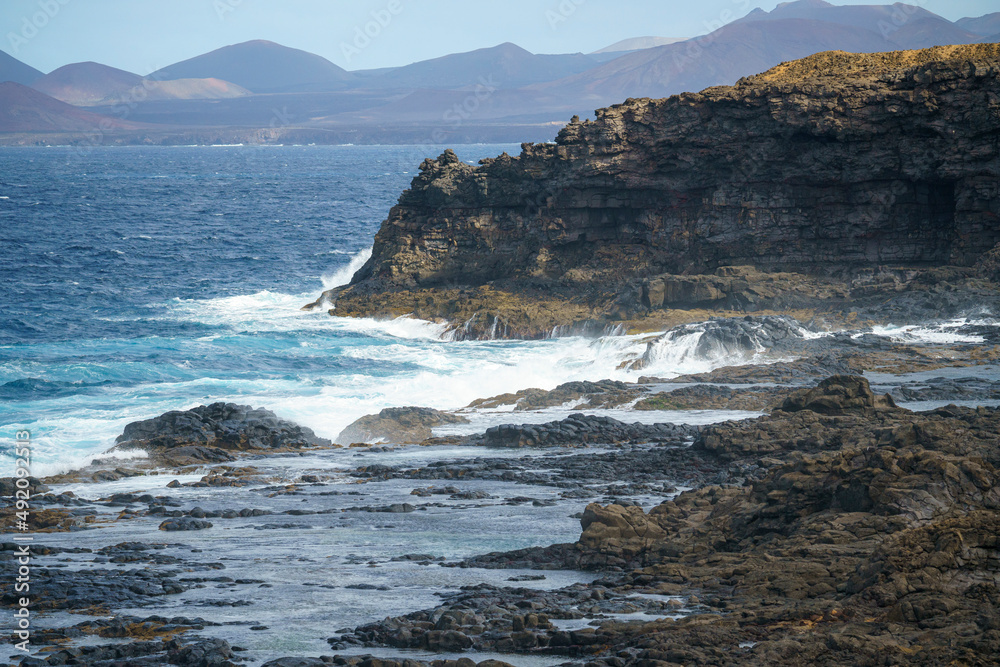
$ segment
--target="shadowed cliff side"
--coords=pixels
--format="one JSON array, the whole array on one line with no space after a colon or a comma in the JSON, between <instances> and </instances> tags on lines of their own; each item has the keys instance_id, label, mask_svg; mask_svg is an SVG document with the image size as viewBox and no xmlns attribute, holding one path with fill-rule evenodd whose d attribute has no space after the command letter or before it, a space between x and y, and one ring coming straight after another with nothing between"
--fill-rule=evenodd
<instances>
[{"instance_id":1,"label":"shadowed cliff side","mask_svg":"<svg viewBox=\"0 0 1000 667\"><path fill-rule=\"evenodd\" d=\"M461 162L451 150L425 163L376 235L372 257L347 286L324 295L340 315L385 316L409 313L464 324L463 335L540 336L557 326L590 321L591 330L613 322L665 317L677 308L738 312L799 309L836 314L867 305L880 307L901 293L935 311L926 294L943 290L965 294L970 306L996 297L989 254L1000 240L1000 43L873 54L822 53L779 66L735 84L658 100L640 99L596 111L596 121L571 120L552 144L523 144L520 156L502 155L473 166ZM959 309L961 296L948 302Z\"/></svg>"}]
</instances>

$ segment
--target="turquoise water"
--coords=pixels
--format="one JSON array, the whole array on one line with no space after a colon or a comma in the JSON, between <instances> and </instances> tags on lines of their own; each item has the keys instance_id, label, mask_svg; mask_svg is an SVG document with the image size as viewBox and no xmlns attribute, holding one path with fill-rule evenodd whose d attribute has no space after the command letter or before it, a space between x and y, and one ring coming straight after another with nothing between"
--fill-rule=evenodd
<instances>
[{"instance_id":1,"label":"turquoise water","mask_svg":"<svg viewBox=\"0 0 1000 667\"><path fill-rule=\"evenodd\" d=\"M16 429L30 428L35 438L36 475L69 469L108 447L128 422L221 399L262 406L332 437L357 417L391 405L463 406L474 399L533 386L551 387L565 380L610 378L626 353L641 353L645 344L633 339L458 342L441 340L442 327L414 320L383 322L339 318L299 310L325 288L345 283L368 255L378 225L434 147L137 147L97 149L81 156L71 148L0 149L0 224L5 260L0 268L0 438L10 438ZM510 145L458 146L459 157L471 162L518 148Z\"/></svg>"}]
</instances>

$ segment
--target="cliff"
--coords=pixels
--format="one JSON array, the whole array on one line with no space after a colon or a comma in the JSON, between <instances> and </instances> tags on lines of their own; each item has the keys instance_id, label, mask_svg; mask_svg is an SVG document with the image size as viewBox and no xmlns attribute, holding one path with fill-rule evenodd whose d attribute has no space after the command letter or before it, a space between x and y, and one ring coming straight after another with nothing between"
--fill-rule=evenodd
<instances>
[{"instance_id":1,"label":"cliff","mask_svg":"<svg viewBox=\"0 0 1000 667\"><path fill-rule=\"evenodd\" d=\"M722 87L660 99L636 99L596 112L595 121L572 120L551 144L524 144L518 157L505 154L472 167L449 152L426 162L377 232L372 257L347 287L326 294L339 315L386 315L407 313L466 322L472 336L507 331L508 335L540 335L559 323L636 319L660 308L692 307L737 310L848 305L864 276L864 290L890 282L897 293L917 284L976 280L976 271L997 264L986 256L1000 241L1000 43L871 54L820 53Z\"/></svg>"}]
</instances>

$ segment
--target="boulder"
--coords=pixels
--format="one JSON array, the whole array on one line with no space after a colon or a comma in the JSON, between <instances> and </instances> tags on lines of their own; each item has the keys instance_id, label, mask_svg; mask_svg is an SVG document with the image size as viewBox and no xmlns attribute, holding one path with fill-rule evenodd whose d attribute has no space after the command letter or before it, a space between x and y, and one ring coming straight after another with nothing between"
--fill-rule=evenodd
<instances>
[{"instance_id":1,"label":"boulder","mask_svg":"<svg viewBox=\"0 0 1000 667\"><path fill-rule=\"evenodd\" d=\"M130 423L116 440L115 450L142 449L153 455L163 454L176 456L180 462L215 462L228 460L232 452L327 446L332 444L329 440L316 436L312 430L279 418L273 412L260 408L219 402L182 411L172 411L151 419Z\"/></svg>"},{"instance_id":2,"label":"boulder","mask_svg":"<svg viewBox=\"0 0 1000 667\"><path fill-rule=\"evenodd\" d=\"M822 381L814 388L799 390L784 400L777 409L784 412L795 412L806 410L829 416L835 415L862 414L883 410L899 410L890 395L877 396L872 392L868 380L863 377L855 375L836 375Z\"/></svg>"},{"instance_id":3,"label":"boulder","mask_svg":"<svg viewBox=\"0 0 1000 667\"><path fill-rule=\"evenodd\" d=\"M424 407L398 407L384 409L375 415L367 415L360 418L345 428L336 438L336 443L342 445L357 443L386 442L396 444L404 444L419 443L432 437L432 427L449 424L468 423L467 417Z\"/></svg>"}]
</instances>

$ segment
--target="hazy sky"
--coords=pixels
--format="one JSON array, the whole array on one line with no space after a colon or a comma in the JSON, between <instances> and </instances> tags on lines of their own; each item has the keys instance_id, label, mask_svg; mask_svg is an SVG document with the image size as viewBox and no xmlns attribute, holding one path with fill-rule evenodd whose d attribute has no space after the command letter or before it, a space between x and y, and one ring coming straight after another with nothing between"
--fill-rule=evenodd
<instances>
[{"instance_id":1,"label":"hazy sky","mask_svg":"<svg viewBox=\"0 0 1000 667\"><path fill-rule=\"evenodd\" d=\"M355 0L0 0L0 49L45 72L69 63L92 60L141 74L226 45L253 39L265 39L318 54L350 70L398 65L510 41L536 53L590 52L629 37L648 35L691 37L703 34L758 7L771 11L776 0ZM912 0L914 4L953 20L1000 10L1000 0ZM833 4L892 4L875 0L838 0ZM367 43L357 33L366 27L376 36Z\"/></svg>"}]
</instances>

